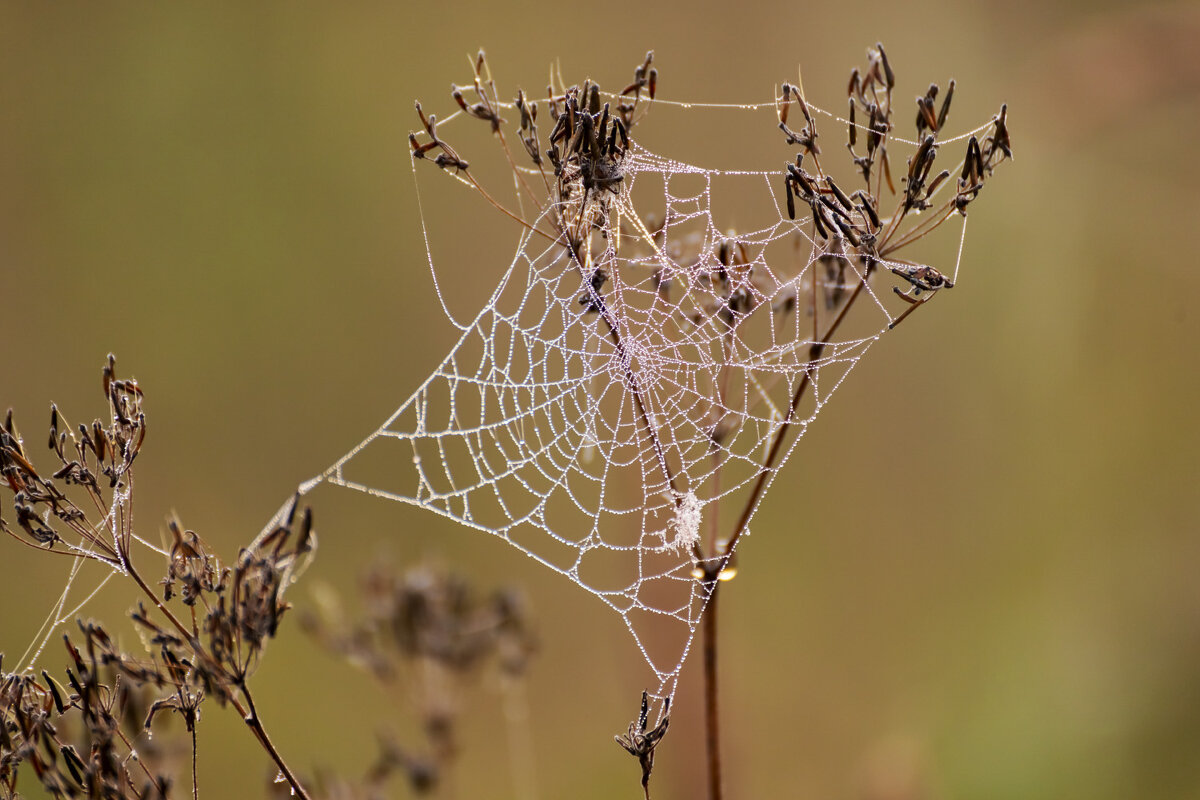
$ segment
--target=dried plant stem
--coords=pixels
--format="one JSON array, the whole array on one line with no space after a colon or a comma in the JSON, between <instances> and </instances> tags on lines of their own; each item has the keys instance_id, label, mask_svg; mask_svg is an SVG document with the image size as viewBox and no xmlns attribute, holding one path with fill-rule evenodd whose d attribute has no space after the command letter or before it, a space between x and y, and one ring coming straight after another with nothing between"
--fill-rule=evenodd
<instances>
[{"instance_id":1,"label":"dried plant stem","mask_svg":"<svg viewBox=\"0 0 1200 800\"><path fill-rule=\"evenodd\" d=\"M150 770L141 758L132 759L137 762L142 772L148 780L153 780L153 775ZM134 752L133 744L125 733L118 731L117 735L128 749L131 754ZM61 750L65 743L56 737L54 740Z\"/></svg>"},{"instance_id":2,"label":"dried plant stem","mask_svg":"<svg viewBox=\"0 0 1200 800\"><path fill-rule=\"evenodd\" d=\"M812 345L808 365L792 397L788 412L773 441L767 457L760 468L757 478L729 542L726 552L722 557L719 569L723 570L731 557L738 541L746 529L758 502L766 488L767 480L782 451L782 446L788 435L800 403L816 369L815 364L867 284L871 271L869 267L855 287L850 296L821 339ZM716 600L715 592L709 601L710 605Z\"/></svg>"},{"instance_id":3,"label":"dried plant stem","mask_svg":"<svg viewBox=\"0 0 1200 800\"><path fill-rule=\"evenodd\" d=\"M312 799L301 783L291 770L271 740L262 722L248 687L244 680L237 685L247 702L247 708L243 708L236 698L231 698L231 702L254 733L268 754L275 763L296 796L306 800Z\"/></svg>"},{"instance_id":4,"label":"dried plant stem","mask_svg":"<svg viewBox=\"0 0 1200 800\"><path fill-rule=\"evenodd\" d=\"M631 393L634 399L640 420L646 430L654 449L656 458L673 495L677 497L679 493L675 479L668 463L665 451L655 428L651 423L640 389L636 375L631 366L626 368L625 375L630 384ZM629 356L615 325L605 309L604 318L609 328L611 337L624 363L629 363Z\"/></svg>"},{"instance_id":5,"label":"dried plant stem","mask_svg":"<svg viewBox=\"0 0 1200 800\"><path fill-rule=\"evenodd\" d=\"M622 363L626 364L625 377L629 384L640 421L645 429L653 447L657 461L673 496L678 497L679 493L675 477L668 462L665 450L647 411L637 374L633 371L630 356L611 311L606 304L602 304L597 311L605 324ZM587 256L587 267L579 254L579 248L571 244L568 236L565 232L565 223L560 219L558 223L561 232L559 240L564 240L564 246L570 259L575 265L585 285L590 279L588 268L591 264L590 247Z\"/></svg>"},{"instance_id":6,"label":"dried plant stem","mask_svg":"<svg viewBox=\"0 0 1200 800\"><path fill-rule=\"evenodd\" d=\"M890 240L895 230L890 231L881 248L881 256L885 257L891 253L909 245L923 237L939 227L951 217L955 211L953 199L947 201L936 211L919 224L899 238L895 243Z\"/></svg>"},{"instance_id":7,"label":"dried plant stem","mask_svg":"<svg viewBox=\"0 0 1200 800\"><path fill-rule=\"evenodd\" d=\"M231 704L250 728L268 755L284 776L295 795L303 800L310 800L310 796L273 744L261 722L244 676L236 685L247 702L244 707L235 696L228 698ZM130 576L164 616L182 635L198 658L208 659L207 654L193 632L186 627L165 605L151 589L137 571L128 557L127 551L123 548L121 558ZM193 780L195 792L195 756L193 752Z\"/></svg>"},{"instance_id":8,"label":"dried plant stem","mask_svg":"<svg viewBox=\"0 0 1200 800\"><path fill-rule=\"evenodd\" d=\"M556 220L558 235L554 238L542 231L519 215L507 209L490 195L468 170L461 170L470 185L489 203L504 214L516 221L529 231L550 240L562 243L586 284L590 277L568 235L566 222L560 218ZM630 383L639 417L653 445L658 463L673 494L678 495L676 481L667 461L665 451L648 415L636 376L629 368L625 374ZM599 311L623 360L629 359L617 326L606 307ZM514 173L520 175L506 142L501 135L501 144ZM528 192L528 186L521 179L521 183Z\"/></svg>"},{"instance_id":9,"label":"dried plant stem","mask_svg":"<svg viewBox=\"0 0 1200 800\"><path fill-rule=\"evenodd\" d=\"M526 180L522 171L516 163L502 130L497 130L497 136L518 188L518 203L522 189L533 205L540 207L540 203ZM541 171L543 179L549 189L549 184L544 171Z\"/></svg>"},{"instance_id":10,"label":"dried plant stem","mask_svg":"<svg viewBox=\"0 0 1200 800\"><path fill-rule=\"evenodd\" d=\"M191 731L191 754L192 794L193 800L198 800L198 786L197 763L198 756L197 737L194 725Z\"/></svg>"},{"instance_id":11,"label":"dried plant stem","mask_svg":"<svg viewBox=\"0 0 1200 800\"><path fill-rule=\"evenodd\" d=\"M128 555L127 551L123 550L121 554L121 561L130 577L134 580L141 590L164 616L185 638L194 650L200 650L200 645L193 632L186 628L183 624L158 597L137 571Z\"/></svg>"},{"instance_id":12,"label":"dried plant stem","mask_svg":"<svg viewBox=\"0 0 1200 800\"><path fill-rule=\"evenodd\" d=\"M721 770L718 689L718 628L717 599L720 582L716 577L719 571L709 581L709 598L703 614L704 639L703 644L703 660L706 740L708 767L709 800L721 800L723 794Z\"/></svg>"},{"instance_id":13,"label":"dried plant stem","mask_svg":"<svg viewBox=\"0 0 1200 800\"><path fill-rule=\"evenodd\" d=\"M510 218L532 233L542 237L551 242L558 241L556 237L546 233L527 221L520 215L510 210L490 195L468 170L464 169L463 174L469 185L480 194L482 198L504 215Z\"/></svg>"},{"instance_id":14,"label":"dried plant stem","mask_svg":"<svg viewBox=\"0 0 1200 800\"><path fill-rule=\"evenodd\" d=\"M824 335L811 346L809 365L793 394L787 415L774 440L724 553L719 555L716 564L706 569L705 579L709 587L709 595L703 613L703 661L706 739L707 744L709 796L710 800L722 799L721 766L719 742L718 649L718 620L719 576L725 570L765 488L772 469L780 456L801 400L811 382L816 362L866 285L870 272L868 268L838 314L830 324Z\"/></svg>"}]
</instances>

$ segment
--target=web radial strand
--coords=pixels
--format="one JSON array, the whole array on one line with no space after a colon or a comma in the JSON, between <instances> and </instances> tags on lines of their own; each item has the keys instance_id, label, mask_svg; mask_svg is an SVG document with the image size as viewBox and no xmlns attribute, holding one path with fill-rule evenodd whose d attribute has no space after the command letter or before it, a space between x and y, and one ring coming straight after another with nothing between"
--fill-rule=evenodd
<instances>
[{"instance_id":1,"label":"web radial strand","mask_svg":"<svg viewBox=\"0 0 1200 800\"><path fill-rule=\"evenodd\" d=\"M887 259L877 260L874 273L837 237L817 237L811 215L788 218L779 171L723 171L696 167L655 154L634 143L621 164L622 179L576 259L562 243L523 230L514 258L474 321L459 325L462 335L435 371L379 429L301 491L326 482L430 510L470 528L496 535L592 594L620 615L657 679L659 696L671 694L698 625L707 593L694 574L697 548L709 554L718 538L727 538L747 502L751 519L769 486L808 426L898 313ZM714 199L725 196L768 211L760 226L733 233L714 217ZM579 198L549 205L529 226L545 231L586 213ZM825 335L851 295L859 295L854 317ZM778 459L768 457L785 431Z\"/></svg>"}]
</instances>

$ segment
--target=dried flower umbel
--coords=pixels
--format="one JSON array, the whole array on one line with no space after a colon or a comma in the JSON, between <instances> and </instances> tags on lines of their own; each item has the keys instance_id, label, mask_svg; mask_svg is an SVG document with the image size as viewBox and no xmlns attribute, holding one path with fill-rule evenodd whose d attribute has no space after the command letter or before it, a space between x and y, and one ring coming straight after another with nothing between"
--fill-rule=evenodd
<instances>
[{"instance_id":1,"label":"dried flower umbel","mask_svg":"<svg viewBox=\"0 0 1200 800\"><path fill-rule=\"evenodd\" d=\"M98 420L73 430L56 406L51 406L49 446L61 465L47 478L32 465L15 427L11 408L0 431L0 477L11 491L16 524L24 538L0 515L0 530L23 543L101 561L118 570L124 570L133 532L127 510L132 478L131 468L145 440L146 422L142 407L143 394L136 381L115 378L115 359L111 355L103 371L103 389L110 411L107 425ZM76 486L83 493L82 508L68 494Z\"/></svg>"},{"instance_id":2,"label":"dried flower umbel","mask_svg":"<svg viewBox=\"0 0 1200 800\"><path fill-rule=\"evenodd\" d=\"M657 84L652 54L636 69L634 81L617 96L604 94L594 82L548 88L548 135L540 141L537 105L522 91L511 105L501 102L482 53L474 62L473 105L456 86L453 97L462 112L487 124L509 163L522 206L531 201L535 214L520 214L504 206L478 182L468 163L436 128L436 119L417 106L424 133L410 136L413 155L449 170L530 233L563 248L566 274L578 274L577 304L613 346L612 363L631 364L647 350L619 322L644 310L625 303L630 285L653 286L654 334L679 332L679 341L665 343L667 358L685 362L688 337L710 347L711 397L697 399L691 407L713 409L707 422L681 414L681 428L708 430L714 476L757 398L731 410L723 394L729 375L751 371L751 364L735 362L739 332L766 316L774 333L782 320L810 317L812 331L788 341L801 360L760 422L770 432L752 457L758 462L732 515L731 530L706 529L688 548L705 603L703 617L710 797L721 797L716 705L716 610L719 583L732 577L735 549L804 419L800 405L815 394L816 377L836 336L864 296L872 296L892 329L943 290L954 287L954 275L905 257L904 251L957 215L963 218L998 165L1012 157L1006 106L994 117L985 136L968 136L961 162L941 169L950 142L941 141L957 86L951 81L944 93L935 83L916 97L915 146L903 172L892 173L896 121L910 116L895 105L897 78L883 45L868 49L866 66L853 70L847 88L847 176L830 169L831 153L820 146L819 111L807 101L803 87L785 82L776 103L777 123L785 145L794 149L777 175L797 251L810 250L790 271L759 243L732 233L716 242L707 230L691 245L685 236L666 241L665 223L639 219L626 199L635 125L645 116L643 101L653 101ZM697 481L670 451L684 434L666 430L648 409L647 396L669 394L670 384L646 386L637 371L629 367L622 377L638 422L639 447L648 442L643 488L673 499L678 519ZM532 166L519 166L505 138L505 112L517 111L518 138ZM871 287L886 275L901 283L891 287L901 306L894 312ZM625 738L635 756L648 712ZM615 258L621 241L654 257ZM656 263L651 281L621 273ZM762 394L769 376L747 387L746 395ZM708 519L718 518L715 497L703 509ZM688 383L687 391L703 396L706 386ZM539 177L545 191L533 191Z\"/></svg>"},{"instance_id":3,"label":"dried flower umbel","mask_svg":"<svg viewBox=\"0 0 1200 800\"><path fill-rule=\"evenodd\" d=\"M164 797L171 783L169 775L151 773L145 759L146 743L136 738L166 712L179 717L192 739L193 795L195 791L195 731L203 702L210 697L237 710L297 796L308 797L307 791L272 744L256 708L248 681L289 607L281 594L316 548L310 511L293 503L276 528L250 548L243 549L231 567L223 567L198 535L173 520L168 525L174 542L167 556L161 599L135 564L134 543L142 542L133 529L134 463L145 441L144 393L135 381L116 378L114 358L109 355L102 381L110 418L72 429L56 406L51 409L49 446L60 465L48 478L34 466L9 412L0 435L0 478L12 497L15 525L0 515L0 531L24 545L45 552L98 561L134 582L142 598L130 617L144 633L149 653L140 657L121 651L101 624L81 621L82 644L65 641L71 663L66 672L68 691L44 671L42 685L23 675L4 675L0 703L0 787L15 797L19 765L28 763L46 790L59 796ZM87 747L72 745L59 735L60 718L77 713L89 736Z\"/></svg>"}]
</instances>

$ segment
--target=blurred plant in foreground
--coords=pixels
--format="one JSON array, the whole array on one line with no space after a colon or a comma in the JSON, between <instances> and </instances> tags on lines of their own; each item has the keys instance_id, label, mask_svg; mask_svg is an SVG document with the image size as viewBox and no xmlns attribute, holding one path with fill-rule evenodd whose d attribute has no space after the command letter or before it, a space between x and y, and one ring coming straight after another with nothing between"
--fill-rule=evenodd
<instances>
[{"instance_id":1,"label":"blurred plant in foreground","mask_svg":"<svg viewBox=\"0 0 1200 800\"><path fill-rule=\"evenodd\" d=\"M496 677L509 709L509 739L517 769L514 780L531 780L532 747L528 742L529 731L517 723L527 717L522 702L522 679L537 645L524 599L516 589L503 589L481 597L464 578L424 564L401 573L375 564L360 582L365 616L352 622L331 590L318 594L317 610L303 614L300 625L326 649L367 672L385 687L401 685L416 708L426 746L419 751L399 745L391 732L380 736L380 756L363 781L368 794L381 790L387 779L398 771L406 776L411 791L418 796L437 795L459 751L455 729L460 715L459 700L467 685L484 677ZM530 796L529 787L520 787L517 796Z\"/></svg>"}]
</instances>

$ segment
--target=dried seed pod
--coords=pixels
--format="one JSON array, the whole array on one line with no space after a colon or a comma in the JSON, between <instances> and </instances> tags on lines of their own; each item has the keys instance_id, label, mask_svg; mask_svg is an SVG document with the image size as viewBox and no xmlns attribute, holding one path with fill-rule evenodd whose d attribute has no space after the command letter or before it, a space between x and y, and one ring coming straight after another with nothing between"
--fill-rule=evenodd
<instances>
[{"instance_id":1,"label":"dried seed pod","mask_svg":"<svg viewBox=\"0 0 1200 800\"><path fill-rule=\"evenodd\" d=\"M941 130L944 126L948 114L955 87L955 82L952 78L949 82L948 88L943 100L940 110L937 116L937 130Z\"/></svg>"},{"instance_id":2,"label":"dried seed pod","mask_svg":"<svg viewBox=\"0 0 1200 800\"><path fill-rule=\"evenodd\" d=\"M852 151L855 146L857 139L857 126L855 120L855 112L856 104L854 98L850 96L849 101L848 124L848 146ZM855 75L857 78L857 70Z\"/></svg>"},{"instance_id":3,"label":"dried seed pod","mask_svg":"<svg viewBox=\"0 0 1200 800\"><path fill-rule=\"evenodd\" d=\"M884 72L885 82L886 88L890 91L895 86L895 77L889 62L882 43L877 43L877 48Z\"/></svg>"}]
</instances>

